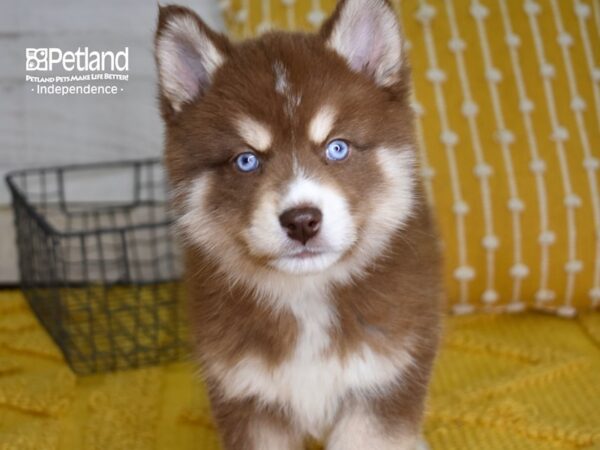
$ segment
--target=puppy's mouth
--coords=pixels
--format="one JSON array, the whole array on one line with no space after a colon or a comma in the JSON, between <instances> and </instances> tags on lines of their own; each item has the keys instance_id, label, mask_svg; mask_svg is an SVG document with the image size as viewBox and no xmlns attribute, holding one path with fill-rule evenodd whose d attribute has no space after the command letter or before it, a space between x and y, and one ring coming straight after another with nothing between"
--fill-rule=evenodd
<instances>
[{"instance_id":1,"label":"puppy's mouth","mask_svg":"<svg viewBox=\"0 0 600 450\"><path fill-rule=\"evenodd\" d=\"M281 257L288 258L295 258L304 259L318 256L328 252L318 249L316 249L305 248L298 251L285 255Z\"/></svg>"},{"instance_id":2,"label":"puppy's mouth","mask_svg":"<svg viewBox=\"0 0 600 450\"><path fill-rule=\"evenodd\" d=\"M336 251L321 249L314 249L304 248L297 251L284 254L273 259L270 263L271 267L286 273L299 275L320 273L334 264L339 260L341 253Z\"/></svg>"}]
</instances>

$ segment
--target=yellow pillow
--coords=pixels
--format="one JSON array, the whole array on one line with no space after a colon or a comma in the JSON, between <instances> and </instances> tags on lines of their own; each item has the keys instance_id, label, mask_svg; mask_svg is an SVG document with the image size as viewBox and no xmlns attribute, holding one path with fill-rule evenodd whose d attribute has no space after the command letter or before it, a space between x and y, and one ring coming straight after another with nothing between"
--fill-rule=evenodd
<instances>
[{"instance_id":1,"label":"yellow pillow","mask_svg":"<svg viewBox=\"0 0 600 450\"><path fill-rule=\"evenodd\" d=\"M402 21L409 45L424 175L430 200L435 206L446 249L446 281L450 308L459 315L479 309L495 311L520 311L528 307L556 312L564 317L600 305L600 188L598 184L600 157L600 4L592 0L436 0L396 2L392 1ZM225 5L225 17L232 35L241 39L273 28L314 30L334 8L335 0L232 0Z\"/></svg>"}]
</instances>

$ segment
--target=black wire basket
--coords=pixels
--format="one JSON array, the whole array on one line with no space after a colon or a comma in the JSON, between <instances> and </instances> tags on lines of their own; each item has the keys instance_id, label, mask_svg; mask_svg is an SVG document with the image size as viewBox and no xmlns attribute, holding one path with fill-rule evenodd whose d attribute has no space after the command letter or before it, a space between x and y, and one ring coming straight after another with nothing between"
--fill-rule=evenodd
<instances>
[{"instance_id":1,"label":"black wire basket","mask_svg":"<svg viewBox=\"0 0 600 450\"><path fill-rule=\"evenodd\" d=\"M163 168L159 160L139 160L125 162L103 163L25 170L8 174L6 180L12 194L21 283L25 295L35 314L61 349L68 363L76 373L83 374L117 370L161 363L178 359L184 352L183 330L179 319L182 296L178 253L166 204L167 196Z\"/></svg>"}]
</instances>

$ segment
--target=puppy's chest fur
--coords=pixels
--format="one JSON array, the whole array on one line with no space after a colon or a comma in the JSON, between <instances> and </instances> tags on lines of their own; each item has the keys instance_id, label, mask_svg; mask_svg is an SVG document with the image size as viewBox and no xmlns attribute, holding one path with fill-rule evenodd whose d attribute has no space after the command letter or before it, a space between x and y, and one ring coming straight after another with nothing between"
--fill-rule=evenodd
<instances>
[{"instance_id":1,"label":"puppy's chest fur","mask_svg":"<svg viewBox=\"0 0 600 450\"><path fill-rule=\"evenodd\" d=\"M310 287L304 289L290 290L275 300L290 312L295 319L297 330L296 338L285 356L276 364L269 364L260 354L252 353L242 355L233 365L217 361L208 361L207 372L216 379L222 394L228 399L239 399L252 398L263 404L282 408L303 431L317 437L323 434L333 422L336 414L345 400L357 396L366 396L383 393L399 379L404 368L413 362L407 350L400 348L392 354L377 351L365 341L360 341L342 355L336 347L335 337L339 332L340 320L330 292L326 288Z\"/></svg>"}]
</instances>

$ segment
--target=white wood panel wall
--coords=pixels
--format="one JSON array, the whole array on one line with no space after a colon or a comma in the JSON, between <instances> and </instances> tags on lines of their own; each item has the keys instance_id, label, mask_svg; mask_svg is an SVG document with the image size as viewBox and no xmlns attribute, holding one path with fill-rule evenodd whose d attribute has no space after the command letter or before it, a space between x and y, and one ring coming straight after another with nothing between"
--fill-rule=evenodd
<instances>
[{"instance_id":1,"label":"white wood panel wall","mask_svg":"<svg viewBox=\"0 0 600 450\"><path fill-rule=\"evenodd\" d=\"M161 153L162 131L156 101L156 80L152 53L153 33L158 9L156 0L0 0L0 176L11 170L28 167L152 156L157 156ZM58 47L69 51L79 46L93 49L118 50L129 46L129 81L122 85L126 91L114 96L88 95L53 96L33 94L30 85L25 83L25 48L30 47ZM3 182L0 188L0 283L17 281L16 261L9 204L9 194ZM194 8L212 27L223 29L216 0L172 0Z\"/></svg>"}]
</instances>

